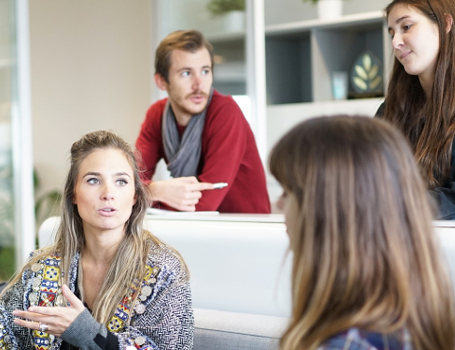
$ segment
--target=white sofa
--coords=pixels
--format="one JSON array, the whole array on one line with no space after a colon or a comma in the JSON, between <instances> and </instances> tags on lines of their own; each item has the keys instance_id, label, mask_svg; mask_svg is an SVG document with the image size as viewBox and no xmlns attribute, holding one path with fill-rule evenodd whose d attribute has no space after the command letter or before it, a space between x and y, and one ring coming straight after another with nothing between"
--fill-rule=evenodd
<instances>
[{"instance_id":1,"label":"white sofa","mask_svg":"<svg viewBox=\"0 0 455 350\"><path fill-rule=\"evenodd\" d=\"M290 260L286 259L288 246L288 240L282 215L251 215L225 214L204 216L199 214L189 214L185 213L162 216L148 216L147 228L165 242L175 247L182 255L190 268L196 332L194 343L194 350L267 349L278 349L280 339L289 321L291 300L290 271Z\"/></svg>"},{"instance_id":2,"label":"white sofa","mask_svg":"<svg viewBox=\"0 0 455 350\"><path fill-rule=\"evenodd\" d=\"M290 309L290 257L287 253L288 241L283 220L281 215L233 215L225 214L204 216L199 214L171 214L167 215L149 215L144 226L162 240L177 249L182 255L189 267L196 329L194 343L194 350L263 349L279 349L278 343L289 321ZM59 217L54 217L46 220L39 229L40 246L48 245L52 240L59 224Z\"/></svg>"},{"instance_id":3,"label":"white sofa","mask_svg":"<svg viewBox=\"0 0 455 350\"><path fill-rule=\"evenodd\" d=\"M149 215L144 225L157 236L180 251L190 268L196 331L194 350L261 349L278 349L278 342L289 321L291 300L290 289L290 255L287 251L288 241L282 215L236 215L225 214L204 216L199 214L171 214L154 216ZM455 221L439 221L434 223L435 231L440 239L445 257L449 264L452 278L455 282ZM47 220L40 229L39 234L40 246L50 242L60 220L54 217Z\"/></svg>"},{"instance_id":4,"label":"white sofa","mask_svg":"<svg viewBox=\"0 0 455 350\"><path fill-rule=\"evenodd\" d=\"M449 270L451 277L452 282L455 284L455 221L435 221L433 224L435 231L439 237L443 253L444 253L444 258L447 262L449 266Z\"/></svg>"}]
</instances>

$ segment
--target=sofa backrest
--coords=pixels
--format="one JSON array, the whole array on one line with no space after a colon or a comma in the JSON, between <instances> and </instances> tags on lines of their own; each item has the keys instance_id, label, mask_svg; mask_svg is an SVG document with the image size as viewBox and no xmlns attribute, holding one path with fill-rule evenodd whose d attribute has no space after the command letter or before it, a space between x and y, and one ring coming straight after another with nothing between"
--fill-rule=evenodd
<instances>
[{"instance_id":1,"label":"sofa backrest","mask_svg":"<svg viewBox=\"0 0 455 350\"><path fill-rule=\"evenodd\" d=\"M221 214L217 216L185 215L148 216L144 226L162 240L177 249L182 254L190 269L194 308L199 308L241 313L249 313L280 317L289 317L291 304L290 283L290 262L291 254L287 253L288 239L282 215L237 215ZM440 240L444 257L448 262L452 280L455 281L455 221L436 221L433 226ZM58 228L59 218L54 217L45 221L40 228L39 233L40 246L48 244Z\"/></svg>"},{"instance_id":2,"label":"sofa backrest","mask_svg":"<svg viewBox=\"0 0 455 350\"><path fill-rule=\"evenodd\" d=\"M221 214L216 216L186 215L148 216L144 226L161 240L178 250L188 265L192 290L193 306L199 308L241 313L248 313L282 317L290 317L290 254L287 254L288 238L281 215L235 215ZM53 217L45 221L40 228L39 233L40 246L47 245L52 241L59 224L59 217Z\"/></svg>"}]
</instances>

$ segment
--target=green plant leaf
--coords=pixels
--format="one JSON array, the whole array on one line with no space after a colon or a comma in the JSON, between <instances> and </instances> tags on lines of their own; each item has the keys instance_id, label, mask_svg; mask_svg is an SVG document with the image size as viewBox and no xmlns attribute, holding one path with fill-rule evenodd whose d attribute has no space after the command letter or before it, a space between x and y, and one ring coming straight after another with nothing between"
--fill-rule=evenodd
<instances>
[{"instance_id":1,"label":"green plant leaf","mask_svg":"<svg viewBox=\"0 0 455 350\"><path fill-rule=\"evenodd\" d=\"M245 9L245 0L211 0L207 5L207 7L208 11L212 13L212 15L216 16L220 16L232 11L244 11Z\"/></svg>"}]
</instances>

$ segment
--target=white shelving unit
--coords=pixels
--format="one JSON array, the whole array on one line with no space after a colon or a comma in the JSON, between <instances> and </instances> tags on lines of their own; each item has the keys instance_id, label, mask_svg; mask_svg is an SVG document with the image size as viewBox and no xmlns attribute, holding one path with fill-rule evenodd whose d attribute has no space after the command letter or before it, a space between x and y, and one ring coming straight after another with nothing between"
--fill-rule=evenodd
<instances>
[{"instance_id":1,"label":"white shelving unit","mask_svg":"<svg viewBox=\"0 0 455 350\"><path fill-rule=\"evenodd\" d=\"M215 60L222 59L222 62L216 63L214 70L214 88L220 92L225 94L238 95L246 95L246 70L245 39L246 35L245 32L234 32L232 33L225 33L210 35L207 38L214 48L214 52L216 56Z\"/></svg>"},{"instance_id":2,"label":"white shelving unit","mask_svg":"<svg viewBox=\"0 0 455 350\"><path fill-rule=\"evenodd\" d=\"M339 28L345 26L350 26L354 23L360 25L375 22L379 19L382 19L382 11L373 11L371 12L359 13L355 14L345 15L336 19L326 20L314 19L303 21L292 22L275 25L270 25L266 27L266 32L268 35L288 33L298 33L304 30L308 30L320 28Z\"/></svg>"},{"instance_id":3,"label":"white shelving unit","mask_svg":"<svg viewBox=\"0 0 455 350\"><path fill-rule=\"evenodd\" d=\"M349 74L355 60L361 53L368 51L372 53L381 61L383 66L385 87L389 68L392 57L391 45L387 28L381 10L363 13L346 15L334 20L321 20L317 19L266 26L265 30L266 50L267 93L268 105L292 103L332 101L331 78L332 72L343 70ZM245 83L245 34L241 32L217 34L207 37L214 46L216 54L224 57L224 62L215 66L215 86L222 90L229 90L233 82L242 90ZM354 88L350 85L351 93Z\"/></svg>"},{"instance_id":4,"label":"white shelving unit","mask_svg":"<svg viewBox=\"0 0 455 350\"><path fill-rule=\"evenodd\" d=\"M331 76L333 71L345 71L349 74L355 60L359 55L366 51L373 53L382 62L383 67L387 67L391 56L389 37L382 13L378 11L343 16L337 19L328 21L312 20L288 23L266 27L266 33L267 51L266 55L268 104L275 104L328 101L332 101L331 82ZM354 90L350 84L350 91Z\"/></svg>"},{"instance_id":5,"label":"white shelving unit","mask_svg":"<svg viewBox=\"0 0 455 350\"><path fill-rule=\"evenodd\" d=\"M392 58L391 44L386 24L381 11L375 11L356 14L346 15L334 20L326 21L315 19L269 26L265 28L266 46L267 93L268 106L267 111L267 154L282 135L299 122L316 116L340 114L373 116L382 101L383 97L349 99L335 102L332 97L331 78L333 71L350 71L357 57L368 50L382 61L383 67L384 90L387 82L388 72ZM272 177L267 176L270 199L274 202L281 192L281 188Z\"/></svg>"}]
</instances>

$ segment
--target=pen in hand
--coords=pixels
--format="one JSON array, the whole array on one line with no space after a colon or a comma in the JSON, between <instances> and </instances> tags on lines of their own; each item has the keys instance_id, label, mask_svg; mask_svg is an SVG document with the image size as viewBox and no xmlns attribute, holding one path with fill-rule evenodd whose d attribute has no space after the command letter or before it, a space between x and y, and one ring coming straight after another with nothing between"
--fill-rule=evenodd
<instances>
[{"instance_id":1,"label":"pen in hand","mask_svg":"<svg viewBox=\"0 0 455 350\"><path fill-rule=\"evenodd\" d=\"M222 182L218 183L214 183L213 185L213 189L220 189L225 187L228 186L228 183Z\"/></svg>"}]
</instances>

